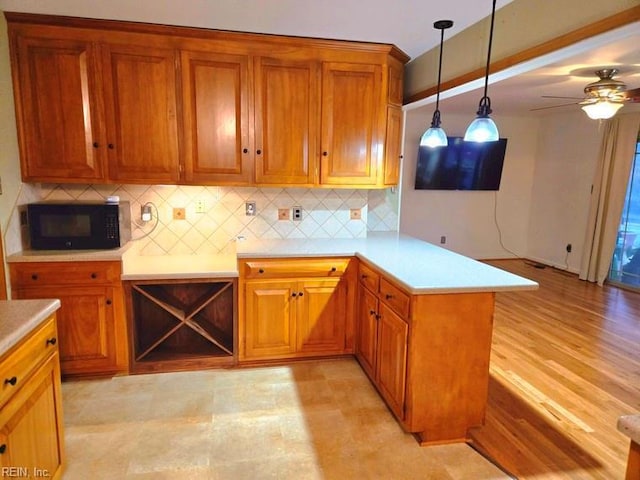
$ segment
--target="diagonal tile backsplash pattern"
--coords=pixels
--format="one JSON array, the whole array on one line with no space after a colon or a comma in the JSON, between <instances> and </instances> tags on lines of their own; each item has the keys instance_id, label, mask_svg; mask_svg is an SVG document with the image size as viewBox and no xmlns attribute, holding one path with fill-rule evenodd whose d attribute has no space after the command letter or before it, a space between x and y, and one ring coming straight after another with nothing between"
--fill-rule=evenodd
<instances>
[{"instance_id":1,"label":"diagonal tile backsplash pattern","mask_svg":"<svg viewBox=\"0 0 640 480\"><path fill-rule=\"evenodd\" d=\"M5 240L7 255L27 248L25 228L20 226L19 212L26 203L39 200L102 201L109 196L118 195L121 201L130 201L132 224L132 237L139 243L138 248L141 255L219 253L233 251L234 242L240 238L365 238L368 231L396 231L398 223L397 194L390 190L274 188L182 186L174 185L44 185L24 184L17 203L18 207L10 219ZM278 220L278 209L290 209L295 206L302 207L302 220ZM141 220L141 205L152 203L153 220L144 224ZM245 205L247 201L256 202L256 216L245 215ZM185 208L185 220L173 219L173 208ZM361 219L350 219L350 209L361 209ZM198 205L202 206L201 213L197 213Z\"/></svg>"}]
</instances>

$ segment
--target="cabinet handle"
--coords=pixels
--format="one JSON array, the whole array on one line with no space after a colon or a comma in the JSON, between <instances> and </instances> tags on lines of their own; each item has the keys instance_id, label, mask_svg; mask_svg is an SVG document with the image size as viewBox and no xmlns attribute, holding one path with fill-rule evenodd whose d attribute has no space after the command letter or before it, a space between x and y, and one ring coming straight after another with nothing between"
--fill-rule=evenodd
<instances>
[{"instance_id":1,"label":"cabinet handle","mask_svg":"<svg viewBox=\"0 0 640 480\"><path fill-rule=\"evenodd\" d=\"M109 150L110 149L114 149L114 144L110 143L108 145Z\"/></svg>"},{"instance_id":2,"label":"cabinet handle","mask_svg":"<svg viewBox=\"0 0 640 480\"><path fill-rule=\"evenodd\" d=\"M328 157L328 153L327 151L323 151L322 154L322 155L326 157L327 155Z\"/></svg>"},{"instance_id":3,"label":"cabinet handle","mask_svg":"<svg viewBox=\"0 0 640 480\"><path fill-rule=\"evenodd\" d=\"M297 293L296 292L292 292L291 296L294 297L298 296L297 295Z\"/></svg>"},{"instance_id":4,"label":"cabinet handle","mask_svg":"<svg viewBox=\"0 0 640 480\"><path fill-rule=\"evenodd\" d=\"M247 152L248 154L248 149L246 148L245 148L241 151L246 154Z\"/></svg>"},{"instance_id":5,"label":"cabinet handle","mask_svg":"<svg viewBox=\"0 0 640 480\"><path fill-rule=\"evenodd\" d=\"M9 379L5 379L4 382L5 386L7 384L14 386L16 385L18 380L16 376L14 376Z\"/></svg>"},{"instance_id":6,"label":"cabinet handle","mask_svg":"<svg viewBox=\"0 0 640 480\"><path fill-rule=\"evenodd\" d=\"M110 305L112 304L112 300L111 299L107 299L106 301L106 305Z\"/></svg>"},{"instance_id":7,"label":"cabinet handle","mask_svg":"<svg viewBox=\"0 0 640 480\"><path fill-rule=\"evenodd\" d=\"M32 274L31 277L31 279L35 281L36 280L38 280L38 274Z\"/></svg>"},{"instance_id":8,"label":"cabinet handle","mask_svg":"<svg viewBox=\"0 0 640 480\"><path fill-rule=\"evenodd\" d=\"M388 300L394 297L393 296L392 294L387 294L386 293L385 298Z\"/></svg>"},{"instance_id":9,"label":"cabinet handle","mask_svg":"<svg viewBox=\"0 0 640 480\"><path fill-rule=\"evenodd\" d=\"M257 155L260 155L262 152L259 148L256 152Z\"/></svg>"},{"instance_id":10,"label":"cabinet handle","mask_svg":"<svg viewBox=\"0 0 640 480\"><path fill-rule=\"evenodd\" d=\"M95 148L99 148L99 143L97 142L93 142L93 147Z\"/></svg>"},{"instance_id":11,"label":"cabinet handle","mask_svg":"<svg viewBox=\"0 0 640 480\"><path fill-rule=\"evenodd\" d=\"M57 343L57 339L54 337L51 338L46 340L46 345L52 345L52 346L56 344Z\"/></svg>"},{"instance_id":12,"label":"cabinet handle","mask_svg":"<svg viewBox=\"0 0 640 480\"><path fill-rule=\"evenodd\" d=\"M98 275L95 273L91 273L91 275L90 275L92 279L96 279Z\"/></svg>"},{"instance_id":13,"label":"cabinet handle","mask_svg":"<svg viewBox=\"0 0 640 480\"><path fill-rule=\"evenodd\" d=\"M4 454L7 448L7 445L6 444L2 444L1 446L0 444L0 454Z\"/></svg>"},{"instance_id":14,"label":"cabinet handle","mask_svg":"<svg viewBox=\"0 0 640 480\"><path fill-rule=\"evenodd\" d=\"M376 315L376 312L374 310L370 310L369 314L372 315Z\"/></svg>"}]
</instances>

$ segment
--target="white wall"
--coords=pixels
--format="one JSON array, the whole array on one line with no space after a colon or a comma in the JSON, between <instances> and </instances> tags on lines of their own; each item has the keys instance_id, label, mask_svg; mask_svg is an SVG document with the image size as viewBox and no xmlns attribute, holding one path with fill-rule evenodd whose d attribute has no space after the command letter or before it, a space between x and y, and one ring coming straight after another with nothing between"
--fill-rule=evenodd
<instances>
[{"instance_id":1,"label":"white wall","mask_svg":"<svg viewBox=\"0 0 640 480\"><path fill-rule=\"evenodd\" d=\"M541 123L534 177L529 227L529 243L528 254L529 258L551 265L577 272L579 268L583 247L589 208L591 186L596 162L600 150L602 123L590 119L579 108L569 112L550 115ZM566 247L568 243L572 243L572 252L567 256Z\"/></svg>"},{"instance_id":2,"label":"white wall","mask_svg":"<svg viewBox=\"0 0 640 480\"><path fill-rule=\"evenodd\" d=\"M433 105L407 112L405 131L404 158L401 193L400 231L434 243L439 243L441 235L448 237L444 247L474 258L507 258L514 255L526 256L528 245L529 214L538 136L539 122L534 119L493 117L499 127L500 135L508 140L500 190L496 192L476 191L449 191L415 190L414 186L418 147L420 136L430 124L433 109ZM471 105L468 115L449 115L443 112L443 126L449 136L462 136L468 124L476 115ZM502 246L498 229L495 218L502 234Z\"/></svg>"}]
</instances>

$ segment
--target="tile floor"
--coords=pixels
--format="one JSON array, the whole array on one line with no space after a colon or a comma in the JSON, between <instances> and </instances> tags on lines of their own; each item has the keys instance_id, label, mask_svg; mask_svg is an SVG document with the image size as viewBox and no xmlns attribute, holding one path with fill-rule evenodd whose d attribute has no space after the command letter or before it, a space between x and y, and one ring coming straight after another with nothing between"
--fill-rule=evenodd
<instances>
[{"instance_id":1,"label":"tile floor","mask_svg":"<svg viewBox=\"0 0 640 480\"><path fill-rule=\"evenodd\" d=\"M344 359L270 367L125 376L101 380L63 382L63 395L67 465L63 479L199 479L215 480L308 479L375 479L500 480L510 478L465 444L421 448L412 436L403 432L355 361Z\"/></svg>"}]
</instances>

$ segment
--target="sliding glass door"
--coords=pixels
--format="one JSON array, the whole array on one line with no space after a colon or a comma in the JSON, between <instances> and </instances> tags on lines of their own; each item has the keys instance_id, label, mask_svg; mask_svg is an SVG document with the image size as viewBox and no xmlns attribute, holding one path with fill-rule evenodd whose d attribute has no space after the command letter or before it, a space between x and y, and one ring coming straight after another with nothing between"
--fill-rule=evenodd
<instances>
[{"instance_id":1,"label":"sliding glass door","mask_svg":"<svg viewBox=\"0 0 640 480\"><path fill-rule=\"evenodd\" d=\"M636 151L628 184L624 207L620 222L616 244L609 274L609 282L640 290L640 140L636 145Z\"/></svg>"}]
</instances>

